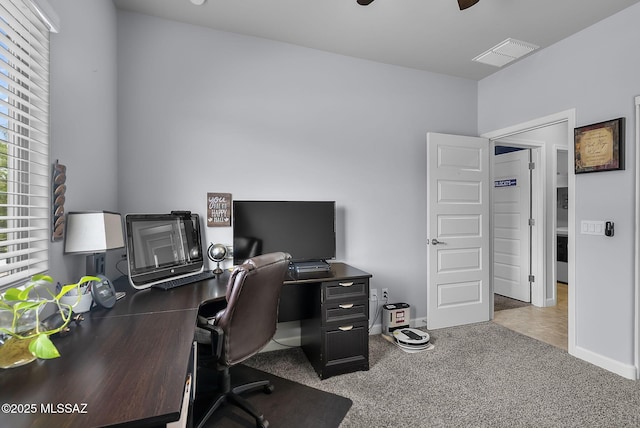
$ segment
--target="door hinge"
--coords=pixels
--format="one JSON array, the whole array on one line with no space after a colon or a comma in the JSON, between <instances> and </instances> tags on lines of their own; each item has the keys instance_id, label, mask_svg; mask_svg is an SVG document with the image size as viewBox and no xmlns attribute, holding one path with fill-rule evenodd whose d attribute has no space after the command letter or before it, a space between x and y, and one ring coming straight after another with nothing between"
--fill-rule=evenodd
<instances>
[{"instance_id":1,"label":"door hinge","mask_svg":"<svg viewBox=\"0 0 640 428\"><path fill-rule=\"evenodd\" d=\"M529 219L528 221L528 225L531 226L535 226L535 219Z\"/></svg>"},{"instance_id":2,"label":"door hinge","mask_svg":"<svg viewBox=\"0 0 640 428\"><path fill-rule=\"evenodd\" d=\"M533 275L529 275L528 278L529 282L535 282L535 276Z\"/></svg>"},{"instance_id":3,"label":"door hinge","mask_svg":"<svg viewBox=\"0 0 640 428\"><path fill-rule=\"evenodd\" d=\"M535 168L535 162L530 162L529 165L529 170L534 170Z\"/></svg>"}]
</instances>

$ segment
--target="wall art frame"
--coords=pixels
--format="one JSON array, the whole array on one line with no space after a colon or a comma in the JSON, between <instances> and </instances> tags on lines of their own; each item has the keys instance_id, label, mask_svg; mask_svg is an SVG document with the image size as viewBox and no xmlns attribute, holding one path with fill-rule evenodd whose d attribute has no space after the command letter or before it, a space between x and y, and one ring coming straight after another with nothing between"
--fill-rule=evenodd
<instances>
[{"instance_id":1,"label":"wall art frame","mask_svg":"<svg viewBox=\"0 0 640 428\"><path fill-rule=\"evenodd\" d=\"M207 193L207 227L226 227L231 226L232 197L231 193Z\"/></svg>"},{"instance_id":2,"label":"wall art frame","mask_svg":"<svg viewBox=\"0 0 640 428\"><path fill-rule=\"evenodd\" d=\"M575 128L574 133L575 169L576 174L583 173L621 170L625 170L625 117L610 120Z\"/></svg>"}]
</instances>

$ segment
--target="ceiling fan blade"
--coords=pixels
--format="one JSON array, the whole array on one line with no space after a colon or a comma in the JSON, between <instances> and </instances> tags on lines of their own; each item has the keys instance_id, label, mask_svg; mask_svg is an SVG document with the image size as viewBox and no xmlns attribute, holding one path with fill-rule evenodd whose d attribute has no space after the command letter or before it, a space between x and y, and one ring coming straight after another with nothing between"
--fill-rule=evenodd
<instances>
[{"instance_id":1,"label":"ceiling fan blade","mask_svg":"<svg viewBox=\"0 0 640 428\"><path fill-rule=\"evenodd\" d=\"M368 5L374 1L375 0L357 0L357 3L360 5L364 5L364 6Z\"/></svg>"},{"instance_id":2,"label":"ceiling fan blade","mask_svg":"<svg viewBox=\"0 0 640 428\"><path fill-rule=\"evenodd\" d=\"M458 2L460 10L463 10L468 8L474 5L480 1L478 0L458 0Z\"/></svg>"}]
</instances>

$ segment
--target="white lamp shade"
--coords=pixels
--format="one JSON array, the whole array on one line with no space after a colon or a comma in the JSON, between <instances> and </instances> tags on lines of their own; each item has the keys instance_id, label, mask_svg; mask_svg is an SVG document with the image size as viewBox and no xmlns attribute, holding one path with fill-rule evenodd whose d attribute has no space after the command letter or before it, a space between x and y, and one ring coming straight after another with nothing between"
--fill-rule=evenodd
<instances>
[{"instance_id":1,"label":"white lamp shade","mask_svg":"<svg viewBox=\"0 0 640 428\"><path fill-rule=\"evenodd\" d=\"M67 214L64 253L86 253L86 254L103 252L110 249L123 248L124 244L122 229L122 219L119 213L108 212L71 212Z\"/></svg>"}]
</instances>

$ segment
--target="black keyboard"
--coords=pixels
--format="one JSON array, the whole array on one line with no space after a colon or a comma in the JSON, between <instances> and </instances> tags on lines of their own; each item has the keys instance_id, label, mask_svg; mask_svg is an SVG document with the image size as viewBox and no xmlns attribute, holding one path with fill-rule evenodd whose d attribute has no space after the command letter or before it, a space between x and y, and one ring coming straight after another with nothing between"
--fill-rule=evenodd
<instances>
[{"instance_id":1,"label":"black keyboard","mask_svg":"<svg viewBox=\"0 0 640 428\"><path fill-rule=\"evenodd\" d=\"M167 290L201 281L207 280L215 277L216 275L211 271L204 271L194 275L175 279L153 285L154 288L159 288L165 290Z\"/></svg>"}]
</instances>

